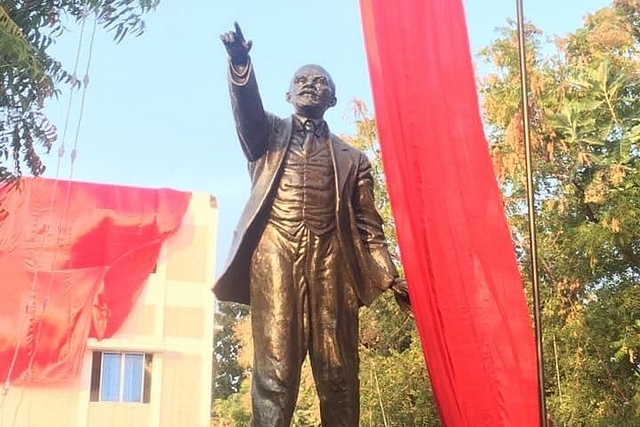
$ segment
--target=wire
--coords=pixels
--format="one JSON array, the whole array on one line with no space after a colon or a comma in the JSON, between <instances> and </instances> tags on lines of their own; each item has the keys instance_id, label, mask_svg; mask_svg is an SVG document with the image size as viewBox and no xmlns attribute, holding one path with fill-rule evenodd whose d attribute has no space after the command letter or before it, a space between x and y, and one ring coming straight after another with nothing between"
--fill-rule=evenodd
<instances>
[{"instance_id":1,"label":"wire","mask_svg":"<svg viewBox=\"0 0 640 427\"><path fill-rule=\"evenodd\" d=\"M67 215L71 191L71 184L77 152L79 136L84 110L87 89L89 82L89 73L97 25L97 17L95 17L89 48L87 63L82 83L83 86L80 110L77 121L73 147L70 158L71 162L69 176L63 206L63 210L59 221L57 234L54 247L54 252L51 263L51 270L53 270L57 261L58 249L61 239L64 221ZM47 285L45 296L43 299L43 306L42 311L37 323L37 329L35 337L35 344L29 360L28 371L31 371L39 343L44 315L48 308L53 280L53 275L50 275ZM54 185L57 185L57 178ZM83 19L87 18L85 14Z\"/></svg>"},{"instance_id":2,"label":"wire","mask_svg":"<svg viewBox=\"0 0 640 427\"><path fill-rule=\"evenodd\" d=\"M8 393L10 385L10 378L16 363L19 350L24 334L26 323L28 316L25 315L21 324L20 331L18 336L21 337L18 341L9 367L7 378L2 388L2 391L0 399L0 410L3 406ZM25 307L26 311L29 307Z\"/></svg>"},{"instance_id":3,"label":"wire","mask_svg":"<svg viewBox=\"0 0 640 427\"><path fill-rule=\"evenodd\" d=\"M37 348L41 327L42 317L48 305L50 296L48 293L43 300L43 307L41 315L37 323L35 337L32 341L27 338L33 334L29 332L34 330L33 322L36 318L36 299L40 267L40 263L35 263L29 295L25 305L25 313L16 347L13 354L2 390L2 395L0 399L0 410L3 406L10 387L13 373L19 354L20 347L25 339L27 340L27 347L30 348L29 361L27 372L31 371ZM64 156L66 135L71 114L71 108L74 90L70 90L69 98L61 142L59 149L54 182L48 212L53 212L62 162ZM81 30L74 64L73 79L75 83L84 37L84 32L88 8L88 0L84 0L81 21ZM42 238L35 260L41 259L48 234L49 227L46 223L43 227ZM54 248L54 262L57 255L58 241ZM61 227L59 223L58 239L59 240ZM74 148L77 143L77 136Z\"/></svg>"}]
</instances>

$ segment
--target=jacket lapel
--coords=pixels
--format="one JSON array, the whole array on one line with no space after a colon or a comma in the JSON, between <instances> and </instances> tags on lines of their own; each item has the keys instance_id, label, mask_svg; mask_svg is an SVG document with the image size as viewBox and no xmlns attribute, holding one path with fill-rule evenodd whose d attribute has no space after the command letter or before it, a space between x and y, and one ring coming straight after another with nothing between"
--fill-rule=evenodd
<instances>
[{"instance_id":1,"label":"jacket lapel","mask_svg":"<svg viewBox=\"0 0 640 427\"><path fill-rule=\"evenodd\" d=\"M348 154L348 147L335 136L332 133L330 137L331 142L330 146L334 167L335 181L336 179L337 196L339 197L344 194L345 186L354 168L353 160Z\"/></svg>"}]
</instances>

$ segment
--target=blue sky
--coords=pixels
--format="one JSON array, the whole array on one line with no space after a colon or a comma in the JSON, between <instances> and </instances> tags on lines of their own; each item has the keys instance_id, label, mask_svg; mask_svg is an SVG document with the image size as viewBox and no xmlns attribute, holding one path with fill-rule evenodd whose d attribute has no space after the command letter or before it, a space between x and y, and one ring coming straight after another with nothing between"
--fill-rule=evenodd
<instances>
[{"instance_id":1,"label":"blue sky","mask_svg":"<svg viewBox=\"0 0 640 427\"><path fill-rule=\"evenodd\" d=\"M327 0L320 2L285 0L192 0L188 1L162 0L158 9L147 16L147 31L141 38L129 37L115 45L110 35L98 28L91 54L90 79L78 139L78 156L73 169L73 179L77 180L149 187L167 187L216 195L219 207L218 265L225 259L232 231L248 194L249 182L244 158L238 146L230 110L226 78L226 53L217 36L232 29L234 19L240 23L246 36L253 40L252 56L266 109L280 115L290 114L290 106L284 101L284 94L294 70L306 63L319 63L329 70L337 86L338 105L325 116L334 132L351 133L354 125L349 118L350 99L359 98L372 105L357 0ZM524 0L525 16L549 36L566 34L579 26L584 15L608 4L607 0ZM515 17L515 0L464 0L472 52L476 52L498 36L494 30ZM72 70L80 39L80 27L71 25L52 51ZM67 151L58 174L60 180L71 177L69 155L78 123L81 95L73 95L69 126L64 141ZM48 103L47 112L59 131L59 145L62 138L69 95L64 91L59 100ZM80 78L86 68L92 21L86 27L78 67ZM47 177L56 177L57 147L45 159Z\"/></svg>"}]
</instances>

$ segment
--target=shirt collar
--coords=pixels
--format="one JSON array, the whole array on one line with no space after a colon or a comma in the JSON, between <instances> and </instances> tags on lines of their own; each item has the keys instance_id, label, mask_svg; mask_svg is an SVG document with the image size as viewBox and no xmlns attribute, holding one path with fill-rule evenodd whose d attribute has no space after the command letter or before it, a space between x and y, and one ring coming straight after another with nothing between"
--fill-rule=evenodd
<instances>
[{"instance_id":1,"label":"shirt collar","mask_svg":"<svg viewBox=\"0 0 640 427\"><path fill-rule=\"evenodd\" d=\"M306 131L304 126L307 121L313 122L315 126L315 133L317 137L329 136L329 129L327 124L324 119L315 119L303 117L296 114L294 114L293 117L294 130L297 132L305 133Z\"/></svg>"}]
</instances>

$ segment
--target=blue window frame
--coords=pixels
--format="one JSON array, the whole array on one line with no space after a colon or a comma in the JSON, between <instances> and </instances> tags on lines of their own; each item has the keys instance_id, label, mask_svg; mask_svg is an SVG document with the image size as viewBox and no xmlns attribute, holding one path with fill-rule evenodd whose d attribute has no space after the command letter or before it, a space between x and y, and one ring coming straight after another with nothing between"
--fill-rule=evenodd
<instances>
[{"instance_id":1,"label":"blue window frame","mask_svg":"<svg viewBox=\"0 0 640 427\"><path fill-rule=\"evenodd\" d=\"M138 352L121 352L105 351L103 352L93 352L93 359L90 401L149 403L152 355Z\"/></svg>"}]
</instances>

